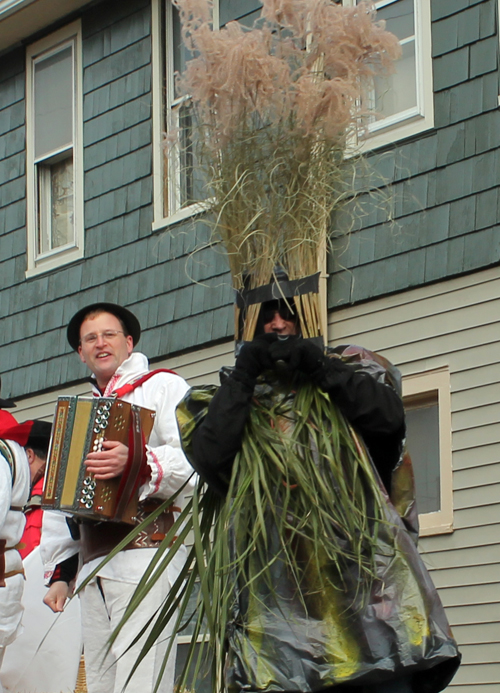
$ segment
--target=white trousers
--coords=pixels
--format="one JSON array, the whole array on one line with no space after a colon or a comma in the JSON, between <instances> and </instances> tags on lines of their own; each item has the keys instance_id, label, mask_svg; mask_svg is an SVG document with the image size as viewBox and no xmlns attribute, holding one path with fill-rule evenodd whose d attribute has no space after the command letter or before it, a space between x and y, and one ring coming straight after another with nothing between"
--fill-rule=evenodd
<instances>
[{"instance_id":1,"label":"white trousers","mask_svg":"<svg viewBox=\"0 0 500 693\"><path fill-rule=\"evenodd\" d=\"M3 660L4 658L5 651L5 647L1 647L0 645L0 668L1 670ZM0 680L0 693L3 693L4 689Z\"/></svg>"},{"instance_id":2,"label":"white trousers","mask_svg":"<svg viewBox=\"0 0 500 693\"><path fill-rule=\"evenodd\" d=\"M128 677L146 639L147 633L130 650L126 651L131 643L150 618L161 605L170 588L168 578L165 572L122 630L107 655L105 655L110 635L118 624L134 592L136 585L105 578L95 578L80 592L85 664L88 693L122 693ZM141 663L126 688L126 693L152 693L171 637L171 627L167 627L160 638ZM176 646L174 645L158 689L159 693L172 693L174 682Z\"/></svg>"}]
</instances>

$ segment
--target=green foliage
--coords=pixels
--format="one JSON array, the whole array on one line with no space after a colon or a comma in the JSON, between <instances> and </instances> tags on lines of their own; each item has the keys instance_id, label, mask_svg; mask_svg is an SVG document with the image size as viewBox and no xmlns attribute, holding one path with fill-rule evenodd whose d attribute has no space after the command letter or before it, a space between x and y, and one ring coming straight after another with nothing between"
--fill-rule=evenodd
<instances>
[{"instance_id":1,"label":"green foliage","mask_svg":"<svg viewBox=\"0 0 500 693\"><path fill-rule=\"evenodd\" d=\"M305 611L321 609L326 599L331 611L345 591L354 594L350 609L361 609L375 574L375 552L377 544L377 528L385 519L382 496L369 459L354 432L325 393L305 383L290 393L290 383L284 383L278 396L265 391L255 400L240 452L236 457L227 499L220 498L200 482L187 506L165 539L138 587L119 627L124 627L128 618L189 536L193 542L181 574L150 624L137 634L135 641L150 627L138 664L172 618L175 622L174 631L181 634L190 625L192 637L186 663L178 684L180 690L190 687L203 670L210 669L215 690L222 690L227 627L234 617L235 606L242 598L249 608L243 619L259 621L259 615L280 607L275 591L276 575L285 570L295 596ZM194 395L195 419L199 419L210 398L208 390ZM184 411L181 425L187 445L193 428ZM197 595L193 611L193 593Z\"/></svg>"}]
</instances>

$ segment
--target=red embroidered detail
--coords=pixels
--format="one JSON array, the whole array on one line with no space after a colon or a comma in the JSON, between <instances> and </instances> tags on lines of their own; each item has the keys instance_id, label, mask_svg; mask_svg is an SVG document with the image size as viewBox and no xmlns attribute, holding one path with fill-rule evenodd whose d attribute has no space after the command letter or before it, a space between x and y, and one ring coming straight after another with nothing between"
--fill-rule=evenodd
<instances>
[{"instance_id":1,"label":"red embroidered detail","mask_svg":"<svg viewBox=\"0 0 500 693\"><path fill-rule=\"evenodd\" d=\"M150 495L153 495L158 492L160 487L163 476L163 470L154 452L149 448L147 448L147 452L150 454L153 459L153 462L156 464L157 468L158 477L155 483L155 487L153 491Z\"/></svg>"},{"instance_id":2,"label":"red embroidered detail","mask_svg":"<svg viewBox=\"0 0 500 693\"><path fill-rule=\"evenodd\" d=\"M120 375L115 374L111 379L106 387L104 392L102 396L107 397L111 395L113 391L114 387L114 386L119 379Z\"/></svg>"}]
</instances>

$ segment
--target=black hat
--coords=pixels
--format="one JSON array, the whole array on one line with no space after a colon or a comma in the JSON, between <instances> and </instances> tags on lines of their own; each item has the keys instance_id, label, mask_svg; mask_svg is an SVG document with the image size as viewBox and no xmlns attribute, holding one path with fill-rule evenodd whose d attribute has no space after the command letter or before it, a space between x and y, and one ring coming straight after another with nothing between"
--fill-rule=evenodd
<instances>
[{"instance_id":1,"label":"black hat","mask_svg":"<svg viewBox=\"0 0 500 693\"><path fill-rule=\"evenodd\" d=\"M134 346L138 343L141 333L141 328L138 319L127 309L116 304L103 302L99 302L86 306L78 311L69 322L67 330L67 339L73 350L77 351L80 344L80 328L86 317L89 313L96 311L102 311L110 313L122 321L129 335L132 337Z\"/></svg>"},{"instance_id":2,"label":"black hat","mask_svg":"<svg viewBox=\"0 0 500 693\"><path fill-rule=\"evenodd\" d=\"M31 428L25 447L29 447L46 453L47 455L49 445L52 427L52 424L48 422L40 420L33 420Z\"/></svg>"}]
</instances>

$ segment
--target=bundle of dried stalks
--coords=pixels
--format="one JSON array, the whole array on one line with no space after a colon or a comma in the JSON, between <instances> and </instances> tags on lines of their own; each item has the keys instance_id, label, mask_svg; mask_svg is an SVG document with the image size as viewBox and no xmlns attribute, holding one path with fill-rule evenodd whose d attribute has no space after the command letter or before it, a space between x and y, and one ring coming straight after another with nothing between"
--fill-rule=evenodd
<instances>
[{"instance_id":1,"label":"bundle of dried stalks","mask_svg":"<svg viewBox=\"0 0 500 693\"><path fill-rule=\"evenodd\" d=\"M216 236L227 252L235 288L242 289L244 276L250 277L250 288L268 283L276 265L283 267L292 279L317 272L318 249L324 238L331 214L345 194L342 169L346 144L360 123L361 105L374 75L391 69L400 49L397 39L375 21L375 14L370 2L349 8L324 0L264 0L260 21L251 31L233 21L219 31L213 31L210 21L212 3L208 0L175 0L182 22L184 43L195 56L179 79L180 90L191 97L195 116L198 159L205 172L208 188L207 195L214 199ZM298 310L314 311L302 302Z\"/></svg>"}]
</instances>

